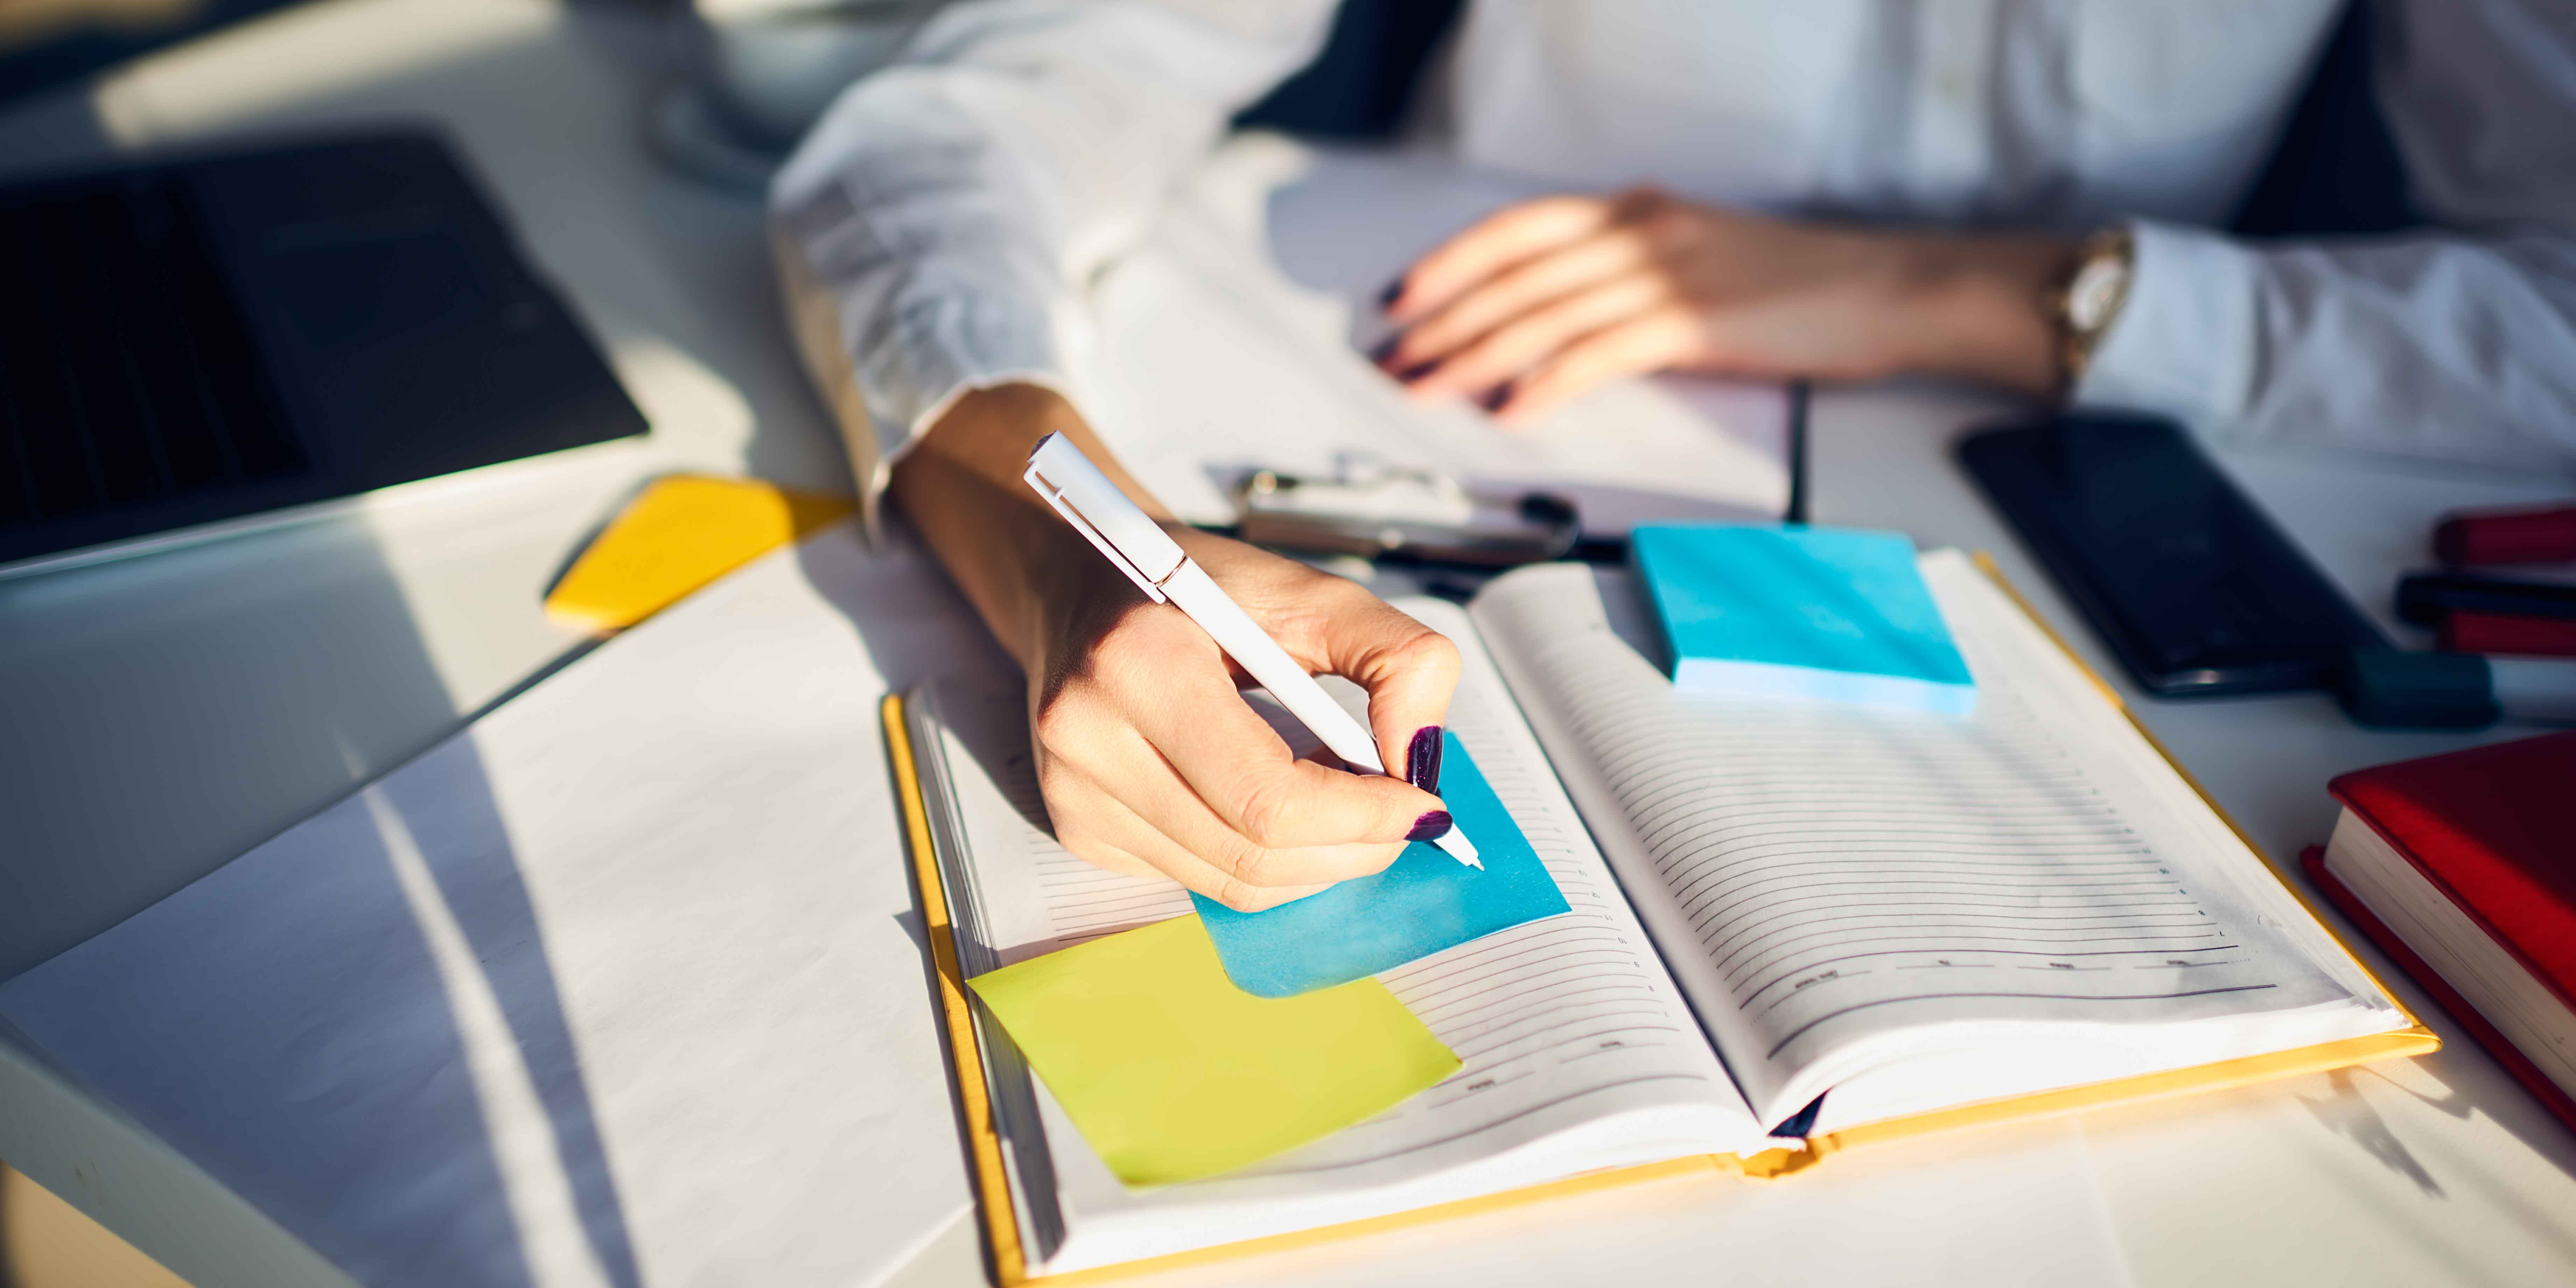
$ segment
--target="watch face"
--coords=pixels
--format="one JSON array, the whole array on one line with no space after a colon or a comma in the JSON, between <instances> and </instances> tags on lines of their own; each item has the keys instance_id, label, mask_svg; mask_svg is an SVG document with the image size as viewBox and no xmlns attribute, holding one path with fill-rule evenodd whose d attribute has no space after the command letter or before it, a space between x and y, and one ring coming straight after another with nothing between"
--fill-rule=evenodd
<instances>
[{"instance_id":1,"label":"watch face","mask_svg":"<svg viewBox=\"0 0 2576 1288\"><path fill-rule=\"evenodd\" d=\"M2107 323L2124 289L2128 274L2126 265L2111 256L2097 256L2083 264L2068 287L2066 301L2067 321L2077 332L2097 331Z\"/></svg>"}]
</instances>

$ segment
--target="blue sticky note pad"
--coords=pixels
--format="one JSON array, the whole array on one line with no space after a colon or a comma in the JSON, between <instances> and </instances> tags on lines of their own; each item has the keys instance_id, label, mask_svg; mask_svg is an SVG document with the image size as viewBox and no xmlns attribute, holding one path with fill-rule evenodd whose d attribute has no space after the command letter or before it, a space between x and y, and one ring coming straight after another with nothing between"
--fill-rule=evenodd
<instances>
[{"instance_id":1,"label":"blue sticky note pad","mask_svg":"<svg viewBox=\"0 0 2576 1288\"><path fill-rule=\"evenodd\" d=\"M1485 870L1469 868L1428 842L1411 843L1390 867L1374 875L1343 882L1321 893L1257 913L1241 913L1201 896L1192 896L1227 974L1244 991L1267 999L1288 997L1361 979L1512 926L1569 911L1569 904L1456 736L1446 734L1440 794L1456 822L1478 849Z\"/></svg>"},{"instance_id":2,"label":"blue sticky note pad","mask_svg":"<svg viewBox=\"0 0 2576 1288\"><path fill-rule=\"evenodd\" d=\"M1921 574L1911 542L1900 534L1840 528L1721 525L1660 525L1635 528L1630 552L1666 636L1676 688L1702 692L1868 703L1967 714L1975 703L1974 681Z\"/></svg>"}]
</instances>

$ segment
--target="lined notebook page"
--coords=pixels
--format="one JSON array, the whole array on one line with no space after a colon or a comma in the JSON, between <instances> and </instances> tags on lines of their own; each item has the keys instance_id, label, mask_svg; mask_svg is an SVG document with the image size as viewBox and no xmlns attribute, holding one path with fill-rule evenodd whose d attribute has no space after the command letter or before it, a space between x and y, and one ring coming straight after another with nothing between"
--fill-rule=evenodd
<instances>
[{"instance_id":1,"label":"lined notebook page","mask_svg":"<svg viewBox=\"0 0 2576 1288\"><path fill-rule=\"evenodd\" d=\"M1187 1210L1198 1243L1223 1208L1256 1225L1294 1217L1300 1195L1333 1208L1316 1220L1345 1220L1373 1191L1458 1173L1467 1193L1551 1178L1554 1168L1603 1166L1757 1146L1763 1134L1735 1090L1458 610L1433 600L1403 605L1459 641L1468 663L1449 720L1571 904L1571 912L1474 941L1379 977L1463 1060L1457 1075L1388 1113L1235 1177L1134 1193L1121 1188L1049 1106L1047 1135L1070 1230L1119 1224L1151 1234L1151 1213ZM1177 883L1103 872L1066 853L1041 826L1045 814L1029 765L1018 685L951 681L933 693L944 808L958 827L971 897L955 900L969 974L1192 909ZM1502 1170L1478 1166L1532 1145L1547 1158ZM1122 1237L1116 1256L1150 1255Z\"/></svg>"},{"instance_id":2,"label":"lined notebook page","mask_svg":"<svg viewBox=\"0 0 2576 1288\"><path fill-rule=\"evenodd\" d=\"M1980 686L1975 716L1677 693L1637 646L1624 577L1563 566L1517 572L1479 598L1475 618L1593 820L1701 1015L1760 1113L1787 1113L1841 1077L1904 1053L1903 1031L1931 1024L2041 1020L2133 1026L2356 1003L2357 977L2338 978L2292 927L2308 922L2229 874L2223 860L2258 863L1963 556L1927 555L1924 570Z\"/></svg>"}]
</instances>

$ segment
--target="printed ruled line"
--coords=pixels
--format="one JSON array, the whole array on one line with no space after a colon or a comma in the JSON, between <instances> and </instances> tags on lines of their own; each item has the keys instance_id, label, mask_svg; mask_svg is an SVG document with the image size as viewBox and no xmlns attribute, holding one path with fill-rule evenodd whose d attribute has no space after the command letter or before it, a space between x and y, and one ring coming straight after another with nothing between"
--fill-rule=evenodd
<instances>
[{"instance_id":1,"label":"printed ruled line","mask_svg":"<svg viewBox=\"0 0 2576 1288\"><path fill-rule=\"evenodd\" d=\"M1916 928L2010 929L1990 923L2002 921L2061 923L2110 921L2128 923L2121 926L2058 926L2064 930L2107 930L2133 927L2203 927L2215 923L2195 908L2177 913L2103 913L2071 911L2061 915L1974 913L1942 914L1930 917L1906 913L1860 913L1789 921L1742 940L1718 965L1722 970L1746 951L1778 936L1822 926L1867 921L1893 923L1871 927L1854 926L1850 929L1877 931ZM1812 931L1764 948L1757 958L1782 946L1844 931ZM2051 927L2033 927L2047 934Z\"/></svg>"},{"instance_id":2,"label":"printed ruled line","mask_svg":"<svg viewBox=\"0 0 2576 1288\"><path fill-rule=\"evenodd\" d=\"M1761 986L1743 994L1740 1009L1769 989L1794 978L1801 973L1838 962L1896 955L1911 956L1951 952L1963 956L2037 956L2054 958L2147 955L2173 956L2233 950L2241 946L2231 943L2192 948L2149 948L2063 952L2045 952L2033 949L1946 948L1942 947L1873 950L1807 961L1785 969Z\"/></svg>"},{"instance_id":3,"label":"printed ruled line","mask_svg":"<svg viewBox=\"0 0 2576 1288\"><path fill-rule=\"evenodd\" d=\"M1884 944L1907 939L1929 939L1941 944L1985 942L2029 945L2042 949L2054 944L2093 943L2139 943L2158 941L2180 943L2219 938L2216 934L2187 935L2173 934L2122 934L2082 936L2051 940L2030 934L2010 936L1983 936L1928 933L1876 936L1861 935L1829 946L1845 946L1868 943ZM1739 987L1743 977L1753 971L1765 968L1750 960L1728 977L1729 987Z\"/></svg>"},{"instance_id":4,"label":"printed ruled line","mask_svg":"<svg viewBox=\"0 0 2576 1288\"><path fill-rule=\"evenodd\" d=\"M1708 929L1705 933L1711 938L1722 938L1731 926L1744 918L1757 915L1804 916L1780 912L1784 904L1830 900L1831 909L1891 908L1912 911L1928 909L1975 908L2030 910L2047 910L2061 905L2035 904L2027 900L1958 898L1859 901L1850 896L1811 896L1765 904ZM2198 903L2187 896L2167 899L2112 902L2085 902L2063 906L2103 909L2124 908L2198 908ZM2072 898L2051 895L2040 898Z\"/></svg>"}]
</instances>

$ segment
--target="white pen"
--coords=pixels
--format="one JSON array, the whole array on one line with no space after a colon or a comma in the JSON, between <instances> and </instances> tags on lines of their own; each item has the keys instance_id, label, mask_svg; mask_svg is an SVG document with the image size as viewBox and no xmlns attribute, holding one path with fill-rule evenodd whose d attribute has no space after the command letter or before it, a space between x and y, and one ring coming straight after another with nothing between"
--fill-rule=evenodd
<instances>
[{"instance_id":1,"label":"white pen","mask_svg":"<svg viewBox=\"0 0 2576 1288\"><path fill-rule=\"evenodd\" d=\"M1386 773L1371 735L1194 563L1173 540L1072 443L1058 434L1050 434L1033 448L1023 478L1155 603L1170 602L1208 632L1226 653L1350 767L1367 773ZM1432 842L1463 864L1483 869L1477 850L1454 823L1450 830Z\"/></svg>"}]
</instances>

